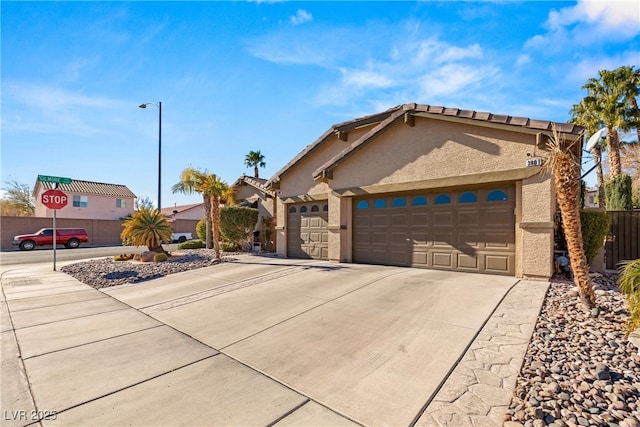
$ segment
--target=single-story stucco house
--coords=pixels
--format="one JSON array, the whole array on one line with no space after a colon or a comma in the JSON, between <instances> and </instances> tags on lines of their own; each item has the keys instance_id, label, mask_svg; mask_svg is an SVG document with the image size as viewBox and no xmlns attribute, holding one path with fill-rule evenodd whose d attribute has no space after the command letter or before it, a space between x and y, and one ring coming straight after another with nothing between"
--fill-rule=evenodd
<instances>
[{"instance_id":1,"label":"single-story stucco house","mask_svg":"<svg viewBox=\"0 0 640 427\"><path fill-rule=\"evenodd\" d=\"M582 137L583 128L576 125L419 104L404 104L379 113L334 125L275 174L266 184L276 194L276 215L277 253L282 256L322 259L344 262L370 263L506 275L535 279L548 279L553 272L555 192L551 176L540 171L546 143L554 126L563 138L577 140Z\"/></svg>"},{"instance_id":2,"label":"single-story stucco house","mask_svg":"<svg viewBox=\"0 0 640 427\"><path fill-rule=\"evenodd\" d=\"M268 241L273 241L274 236L271 235L273 231L272 226L275 210L275 204L273 191L266 187L267 180L265 179L242 175L230 186L234 189L236 205L249 207L258 209L258 219L255 230L259 232L258 239L262 244Z\"/></svg>"}]
</instances>

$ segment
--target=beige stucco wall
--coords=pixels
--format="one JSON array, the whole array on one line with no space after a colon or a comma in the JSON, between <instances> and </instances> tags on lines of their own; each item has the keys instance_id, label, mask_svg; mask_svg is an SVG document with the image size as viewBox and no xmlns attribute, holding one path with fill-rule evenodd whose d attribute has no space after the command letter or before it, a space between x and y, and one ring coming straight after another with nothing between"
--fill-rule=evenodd
<instances>
[{"instance_id":1,"label":"beige stucco wall","mask_svg":"<svg viewBox=\"0 0 640 427\"><path fill-rule=\"evenodd\" d=\"M516 276L537 279L548 278L552 273L553 245L553 188L548 176L534 175L538 169L526 167L526 161L542 153L535 147L536 137L534 131L516 132L508 130L428 118L415 117L415 126L399 123L340 163L332 172L334 176L325 183L312 180L312 173L347 146L335 137L281 177L278 199L278 253L286 256L286 204L308 197L313 198L327 198L329 202L329 258L336 261L351 262L352 218L352 195L452 186L451 187L502 181L516 182Z\"/></svg>"},{"instance_id":2,"label":"beige stucco wall","mask_svg":"<svg viewBox=\"0 0 640 427\"><path fill-rule=\"evenodd\" d=\"M344 160L334 171L330 186L335 189L347 188L357 186L391 184L467 175L526 167L527 152L534 152L535 135L518 133L439 120L415 117L415 128L402 123L397 124L380 138L371 142L351 157Z\"/></svg>"},{"instance_id":3,"label":"beige stucco wall","mask_svg":"<svg viewBox=\"0 0 640 427\"><path fill-rule=\"evenodd\" d=\"M519 237L518 254L520 261L520 269L515 271L518 277L534 279L546 279L552 275L553 271L554 216L555 208L555 191L552 181L547 174L539 174L522 181L521 188L521 210L519 214L520 221L516 223L517 233Z\"/></svg>"}]
</instances>

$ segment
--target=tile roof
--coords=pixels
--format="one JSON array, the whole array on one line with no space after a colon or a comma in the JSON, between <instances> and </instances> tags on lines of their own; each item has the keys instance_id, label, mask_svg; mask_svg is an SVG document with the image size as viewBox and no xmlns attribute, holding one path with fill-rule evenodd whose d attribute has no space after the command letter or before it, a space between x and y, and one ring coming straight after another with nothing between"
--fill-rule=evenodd
<instances>
[{"instance_id":1,"label":"tile roof","mask_svg":"<svg viewBox=\"0 0 640 427\"><path fill-rule=\"evenodd\" d=\"M58 184L58 189L64 191L75 193L92 194L119 197L136 198L136 195L124 185L112 184L78 180L74 180L69 184ZM47 182L39 182L45 190L53 189L55 184Z\"/></svg>"},{"instance_id":2,"label":"tile roof","mask_svg":"<svg viewBox=\"0 0 640 427\"><path fill-rule=\"evenodd\" d=\"M314 178L318 178L335 166L338 162L354 152L362 146L384 132L389 127L401 120L406 116L416 116L437 118L467 122L474 121L499 126L507 126L516 130L540 131L551 132L554 127L561 133L579 135L584 131L583 127L574 124L531 119L529 118L497 114L422 104L410 103L391 108L383 112L366 116L334 125L315 141L309 145L274 175L266 184L270 187L280 180L280 176L300 161L308 156L317 148L336 134L361 127L378 123L373 128L359 139L346 147L345 150L323 165L314 172Z\"/></svg>"},{"instance_id":3,"label":"tile roof","mask_svg":"<svg viewBox=\"0 0 640 427\"><path fill-rule=\"evenodd\" d=\"M174 211L177 211L179 213L195 208L202 208L202 207L204 203L202 202L200 203L191 204L185 205L179 205L175 206L165 207L161 209L161 213L167 216L170 216L174 214Z\"/></svg>"},{"instance_id":4,"label":"tile roof","mask_svg":"<svg viewBox=\"0 0 640 427\"><path fill-rule=\"evenodd\" d=\"M232 187L236 187L245 184L250 186L268 195L272 195L272 193L266 185L267 180L262 178L257 178L247 175L243 175L235 181L232 185Z\"/></svg>"}]
</instances>

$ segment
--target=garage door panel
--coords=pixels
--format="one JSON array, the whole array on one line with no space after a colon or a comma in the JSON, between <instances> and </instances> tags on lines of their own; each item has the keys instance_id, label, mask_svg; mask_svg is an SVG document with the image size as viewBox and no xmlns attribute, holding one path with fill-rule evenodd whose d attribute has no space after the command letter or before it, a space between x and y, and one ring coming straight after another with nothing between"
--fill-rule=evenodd
<instances>
[{"instance_id":1,"label":"garage door panel","mask_svg":"<svg viewBox=\"0 0 640 427\"><path fill-rule=\"evenodd\" d=\"M426 213L421 212L419 213L412 213L411 218L411 225L414 226L425 226L429 224L429 215Z\"/></svg>"},{"instance_id":2,"label":"garage door panel","mask_svg":"<svg viewBox=\"0 0 640 427\"><path fill-rule=\"evenodd\" d=\"M416 251L414 250L412 254L412 264L417 265L427 266L428 264L428 252L424 251L425 252Z\"/></svg>"},{"instance_id":3,"label":"garage door panel","mask_svg":"<svg viewBox=\"0 0 640 427\"><path fill-rule=\"evenodd\" d=\"M385 214L377 214L373 216L373 227L387 227L389 223L389 217Z\"/></svg>"},{"instance_id":4,"label":"garage door panel","mask_svg":"<svg viewBox=\"0 0 640 427\"><path fill-rule=\"evenodd\" d=\"M513 246L514 238L513 233L503 232L502 233L496 232L485 232L485 246L488 248L492 248L501 249L499 248L507 249Z\"/></svg>"},{"instance_id":5,"label":"garage door panel","mask_svg":"<svg viewBox=\"0 0 640 427\"><path fill-rule=\"evenodd\" d=\"M510 225L515 224L515 219L514 214L512 209L502 209L498 210L485 210L485 216L484 227L497 227L503 229L506 225Z\"/></svg>"},{"instance_id":6,"label":"garage door panel","mask_svg":"<svg viewBox=\"0 0 640 427\"><path fill-rule=\"evenodd\" d=\"M459 269L471 270L478 271L479 269L478 256L472 255L468 255L460 252L457 256L457 265Z\"/></svg>"},{"instance_id":7,"label":"garage door panel","mask_svg":"<svg viewBox=\"0 0 640 427\"><path fill-rule=\"evenodd\" d=\"M433 226L437 227L441 227L443 226L448 227L453 225L453 213L451 212L434 212L433 215Z\"/></svg>"},{"instance_id":8,"label":"garage door panel","mask_svg":"<svg viewBox=\"0 0 640 427\"><path fill-rule=\"evenodd\" d=\"M448 232L444 232L437 230L439 231L434 231L433 236L433 246L436 247L441 246L447 247L451 246L454 242L453 231Z\"/></svg>"},{"instance_id":9,"label":"garage door panel","mask_svg":"<svg viewBox=\"0 0 640 427\"><path fill-rule=\"evenodd\" d=\"M432 254L432 267L441 267L450 268L453 266L452 259L452 254L449 252L435 252L435 250Z\"/></svg>"},{"instance_id":10,"label":"garage door panel","mask_svg":"<svg viewBox=\"0 0 640 427\"><path fill-rule=\"evenodd\" d=\"M408 216L405 212L400 214L394 213L395 214L391 214L391 226L404 226L408 225Z\"/></svg>"},{"instance_id":11,"label":"garage door panel","mask_svg":"<svg viewBox=\"0 0 640 427\"><path fill-rule=\"evenodd\" d=\"M488 272L498 273L502 274L506 274L510 272L514 261L515 257L511 255L497 255L494 254L490 255L485 255L485 270Z\"/></svg>"},{"instance_id":12,"label":"garage door panel","mask_svg":"<svg viewBox=\"0 0 640 427\"><path fill-rule=\"evenodd\" d=\"M480 216L478 211L457 211L457 227L467 227L471 226L480 227L480 220L479 216Z\"/></svg>"},{"instance_id":13,"label":"garage door panel","mask_svg":"<svg viewBox=\"0 0 640 427\"><path fill-rule=\"evenodd\" d=\"M410 234L410 238L413 242L415 244L419 244L424 245L428 244L429 240L429 234L426 232L421 232L413 230L411 230Z\"/></svg>"},{"instance_id":14,"label":"garage door panel","mask_svg":"<svg viewBox=\"0 0 640 427\"><path fill-rule=\"evenodd\" d=\"M457 243L458 247L462 248L467 247L480 248L480 239L481 241L480 233L457 233Z\"/></svg>"}]
</instances>

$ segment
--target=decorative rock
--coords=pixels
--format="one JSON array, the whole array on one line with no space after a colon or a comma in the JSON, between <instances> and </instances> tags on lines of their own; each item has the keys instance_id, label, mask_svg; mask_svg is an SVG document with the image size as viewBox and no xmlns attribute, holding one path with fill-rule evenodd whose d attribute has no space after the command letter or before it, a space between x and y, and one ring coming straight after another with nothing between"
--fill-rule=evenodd
<instances>
[{"instance_id":1,"label":"decorative rock","mask_svg":"<svg viewBox=\"0 0 640 427\"><path fill-rule=\"evenodd\" d=\"M609 380L610 378L610 373L609 368L607 365L603 364L597 364L595 370L595 374L599 380Z\"/></svg>"},{"instance_id":2,"label":"decorative rock","mask_svg":"<svg viewBox=\"0 0 640 427\"><path fill-rule=\"evenodd\" d=\"M639 349L623 337L621 327L628 318L625 298L619 292L615 274L604 274L591 279L598 286L597 311L585 310L579 299L577 288L562 282L552 282L547 294L518 377L514 397L510 406L511 416L507 420L517 421L527 427L532 427L545 424L552 427L602 426L609 427L640 427L640 362ZM517 416L515 408L523 402L527 404Z\"/></svg>"},{"instance_id":3,"label":"decorative rock","mask_svg":"<svg viewBox=\"0 0 640 427\"><path fill-rule=\"evenodd\" d=\"M168 261L160 263L150 262L143 262L115 261L111 258L98 259L80 262L64 266L60 270L70 275L84 283L95 288L102 288L131 283L136 283L165 276L176 273L215 265L221 262L227 262L234 259L226 256L220 260L216 258L213 250L203 249L197 250L182 250L170 257Z\"/></svg>"}]
</instances>

